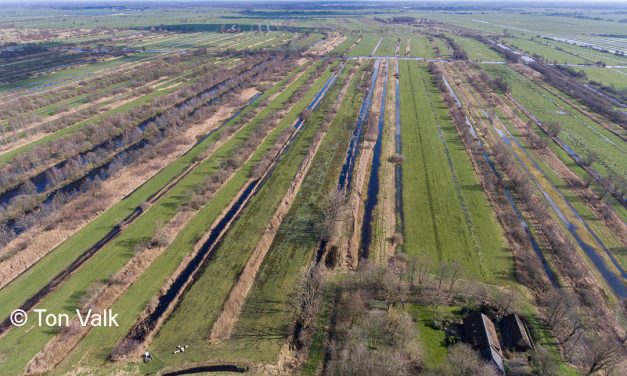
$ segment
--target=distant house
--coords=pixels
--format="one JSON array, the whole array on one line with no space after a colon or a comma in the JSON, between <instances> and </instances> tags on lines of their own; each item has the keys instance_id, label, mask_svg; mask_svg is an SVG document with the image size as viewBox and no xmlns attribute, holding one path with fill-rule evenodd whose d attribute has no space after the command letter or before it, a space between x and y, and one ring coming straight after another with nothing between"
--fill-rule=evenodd
<instances>
[{"instance_id":1,"label":"distant house","mask_svg":"<svg viewBox=\"0 0 627 376\"><path fill-rule=\"evenodd\" d=\"M524 351L530 349L532 346L532 342L528 333L526 326L517 314L513 313L505 317L502 321L502 330L503 338L507 346L514 348L520 351Z\"/></svg>"},{"instance_id":2,"label":"distant house","mask_svg":"<svg viewBox=\"0 0 627 376\"><path fill-rule=\"evenodd\" d=\"M495 326L489 318L483 314L478 312L471 314L465 318L463 322L464 334L464 341L479 351L483 358L490 362L502 373L504 374L503 357Z\"/></svg>"}]
</instances>

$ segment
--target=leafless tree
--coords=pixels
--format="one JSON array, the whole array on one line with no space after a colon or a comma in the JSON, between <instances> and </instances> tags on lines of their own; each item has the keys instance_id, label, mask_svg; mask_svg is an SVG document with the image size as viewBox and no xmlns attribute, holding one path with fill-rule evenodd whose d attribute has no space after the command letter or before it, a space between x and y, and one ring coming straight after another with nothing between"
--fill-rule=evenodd
<instances>
[{"instance_id":1,"label":"leafless tree","mask_svg":"<svg viewBox=\"0 0 627 376\"><path fill-rule=\"evenodd\" d=\"M609 371L620 364L625 358L625 353L617 344L612 341L607 339L594 338L589 346L589 352L586 357L585 361L586 367L586 375L591 375L603 371Z\"/></svg>"},{"instance_id":2,"label":"leafless tree","mask_svg":"<svg viewBox=\"0 0 627 376\"><path fill-rule=\"evenodd\" d=\"M396 153L388 157L388 161L393 164L398 165L402 164L404 161L404 157L402 154Z\"/></svg>"},{"instance_id":3,"label":"leafless tree","mask_svg":"<svg viewBox=\"0 0 627 376\"><path fill-rule=\"evenodd\" d=\"M447 361L444 366L444 374L452 376L496 376L497 374L496 369L482 360L478 353L472 349L468 344L460 343L449 348L447 359Z\"/></svg>"},{"instance_id":4,"label":"leafless tree","mask_svg":"<svg viewBox=\"0 0 627 376\"><path fill-rule=\"evenodd\" d=\"M294 298L290 301L297 322L301 325L303 329L307 329L313 321L318 310L321 301L323 284L322 283L322 276L318 265L312 263L300 276L297 282Z\"/></svg>"},{"instance_id":5,"label":"leafless tree","mask_svg":"<svg viewBox=\"0 0 627 376\"><path fill-rule=\"evenodd\" d=\"M0 248L4 247L7 244L14 238L15 234L13 230L7 225L2 223L0 223Z\"/></svg>"},{"instance_id":6,"label":"leafless tree","mask_svg":"<svg viewBox=\"0 0 627 376\"><path fill-rule=\"evenodd\" d=\"M327 197L322 204L322 217L319 225L319 229L321 237L324 241L328 241L332 239L334 235L337 222L340 218L341 214L344 210L346 201L346 195L342 190L334 189Z\"/></svg>"},{"instance_id":7,"label":"leafless tree","mask_svg":"<svg viewBox=\"0 0 627 376\"><path fill-rule=\"evenodd\" d=\"M533 371L535 375L542 376L554 376L558 374L557 366L555 362L551 357L550 353L544 348L538 344L537 344L531 353L531 364L533 367Z\"/></svg>"},{"instance_id":8,"label":"leafless tree","mask_svg":"<svg viewBox=\"0 0 627 376\"><path fill-rule=\"evenodd\" d=\"M410 286L413 286L415 281L417 280L418 286L422 286L425 281L427 276L431 269L432 263L430 258L423 255L419 255L421 256L411 257L409 266L410 280Z\"/></svg>"},{"instance_id":9,"label":"leafless tree","mask_svg":"<svg viewBox=\"0 0 627 376\"><path fill-rule=\"evenodd\" d=\"M398 247L403 245L404 243L404 237L402 233L401 232L397 232L393 234L393 235L390 239L391 242L393 246Z\"/></svg>"},{"instance_id":10,"label":"leafless tree","mask_svg":"<svg viewBox=\"0 0 627 376\"><path fill-rule=\"evenodd\" d=\"M454 286L457 281L462 277L463 273L463 266L457 261L455 261L448 264L447 265L447 274L449 282L449 286L448 290L449 294L453 291Z\"/></svg>"},{"instance_id":11,"label":"leafless tree","mask_svg":"<svg viewBox=\"0 0 627 376\"><path fill-rule=\"evenodd\" d=\"M554 328L566 318L569 311L573 304L573 298L569 293L560 289L561 290L551 290L543 297L542 302L546 309L546 322L549 327Z\"/></svg>"},{"instance_id":12,"label":"leafless tree","mask_svg":"<svg viewBox=\"0 0 627 376\"><path fill-rule=\"evenodd\" d=\"M560 132L562 128L562 126L556 121L551 120L551 121L546 122L547 132L551 137L557 137Z\"/></svg>"}]
</instances>

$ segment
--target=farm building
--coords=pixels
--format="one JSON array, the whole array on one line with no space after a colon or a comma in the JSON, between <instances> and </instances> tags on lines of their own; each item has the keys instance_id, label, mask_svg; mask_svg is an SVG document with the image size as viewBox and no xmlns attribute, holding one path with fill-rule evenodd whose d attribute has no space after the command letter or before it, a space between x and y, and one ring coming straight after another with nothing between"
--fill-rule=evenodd
<instances>
[{"instance_id":1,"label":"farm building","mask_svg":"<svg viewBox=\"0 0 627 376\"><path fill-rule=\"evenodd\" d=\"M502 322L502 333L506 345L520 351L524 351L532 347L532 343L526 327L523 322L517 314L513 313L505 317Z\"/></svg>"},{"instance_id":2,"label":"farm building","mask_svg":"<svg viewBox=\"0 0 627 376\"><path fill-rule=\"evenodd\" d=\"M493 363L500 372L504 373L503 357L495 326L488 317L481 313L474 313L464 318L463 322L464 334L464 340L480 352L483 358Z\"/></svg>"}]
</instances>

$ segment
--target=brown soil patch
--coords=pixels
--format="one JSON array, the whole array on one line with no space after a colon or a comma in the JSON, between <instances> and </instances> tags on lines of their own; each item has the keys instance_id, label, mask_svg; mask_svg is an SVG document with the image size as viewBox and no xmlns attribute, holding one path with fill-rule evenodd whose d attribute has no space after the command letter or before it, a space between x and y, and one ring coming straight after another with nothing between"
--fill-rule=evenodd
<instances>
[{"instance_id":1,"label":"brown soil patch","mask_svg":"<svg viewBox=\"0 0 627 376\"><path fill-rule=\"evenodd\" d=\"M339 33L332 33L327 39L310 48L306 53L312 54L318 56L322 56L327 54L332 51L343 42L346 38L345 36Z\"/></svg>"},{"instance_id":2,"label":"brown soil patch","mask_svg":"<svg viewBox=\"0 0 627 376\"><path fill-rule=\"evenodd\" d=\"M533 80L543 80L543 75L535 70L524 64L517 63L515 64L508 64L512 67L517 71L527 77Z\"/></svg>"},{"instance_id":3,"label":"brown soil patch","mask_svg":"<svg viewBox=\"0 0 627 376\"><path fill-rule=\"evenodd\" d=\"M410 39L406 39L405 52L405 56L411 56L411 43Z\"/></svg>"}]
</instances>

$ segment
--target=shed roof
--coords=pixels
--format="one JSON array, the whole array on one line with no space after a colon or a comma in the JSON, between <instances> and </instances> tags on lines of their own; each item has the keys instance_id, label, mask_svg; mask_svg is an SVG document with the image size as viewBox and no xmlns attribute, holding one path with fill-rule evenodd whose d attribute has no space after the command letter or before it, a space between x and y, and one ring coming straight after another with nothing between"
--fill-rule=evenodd
<instances>
[{"instance_id":1,"label":"shed roof","mask_svg":"<svg viewBox=\"0 0 627 376\"><path fill-rule=\"evenodd\" d=\"M520 318L517 314L513 313L503 318L503 332L504 338L506 338L510 341L512 346L518 347L527 348L531 347L531 342L524 324Z\"/></svg>"},{"instance_id":2,"label":"shed roof","mask_svg":"<svg viewBox=\"0 0 627 376\"><path fill-rule=\"evenodd\" d=\"M464 318L464 332L467 342L478 348L487 347L492 347L500 353L501 349L495 327L491 320L488 317L481 313L474 313Z\"/></svg>"}]
</instances>

